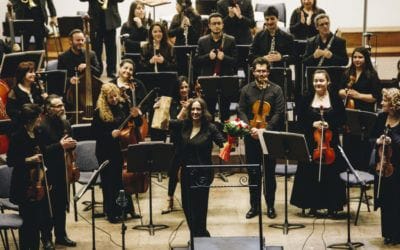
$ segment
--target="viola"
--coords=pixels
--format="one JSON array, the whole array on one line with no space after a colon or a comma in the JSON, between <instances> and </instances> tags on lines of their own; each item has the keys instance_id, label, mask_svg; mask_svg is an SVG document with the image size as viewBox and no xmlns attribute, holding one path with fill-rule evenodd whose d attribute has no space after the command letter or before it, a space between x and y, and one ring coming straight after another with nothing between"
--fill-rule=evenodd
<instances>
[{"instance_id":1,"label":"viola","mask_svg":"<svg viewBox=\"0 0 400 250\"><path fill-rule=\"evenodd\" d=\"M251 127L260 128L265 128L267 127L267 123L266 118L269 114L271 109L271 105L268 102L264 101L265 96L266 88L264 88L260 99L254 102L252 106L253 119L249 121L249 123Z\"/></svg>"},{"instance_id":2,"label":"viola","mask_svg":"<svg viewBox=\"0 0 400 250\"><path fill-rule=\"evenodd\" d=\"M30 182L29 186L27 190L27 198L31 201L39 201L43 199L45 195L45 187L43 183L45 174L42 168L41 169L41 164L36 164L34 168L32 168L29 172Z\"/></svg>"},{"instance_id":3,"label":"viola","mask_svg":"<svg viewBox=\"0 0 400 250\"><path fill-rule=\"evenodd\" d=\"M313 154L313 159L315 162L319 162L320 166L323 164L328 165L332 164L335 160L335 151L330 145L332 138L332 132L330 129L322 127L321 129L315 129L313 136L314 136L314 140L317 144L317 147L314 149ZM324 123L323 112L323 108L321 105L320 110L321 119Z\"/></svg>"},{"instance_id":4,"label":"viola","mask_svg":"<svg viewBox=\"0 0 400 250\"><path fill-rule=\"evenodd\" d=\"M73 183L78 181L80 177L80 172L79 168L76 164L76 154L74 149L70 149L65 151L65 155L66 175L68 182L69 183Z\"/></svg>"},{"instance_id":5,"label":"viola","mask_svg":"<svg viewBox=\"0 0 400 250\"><path fill-rule=\"evenodd\" d=\"M351 74L349 83L347 85L348 90L347 91L344 103L345 103L345 107L349 109L355 109L355 104L354 99L348 96L348 91L352 89L352 87L356 80L356 78L353 74L352 76Z\"/></svg>"}]
</instances>

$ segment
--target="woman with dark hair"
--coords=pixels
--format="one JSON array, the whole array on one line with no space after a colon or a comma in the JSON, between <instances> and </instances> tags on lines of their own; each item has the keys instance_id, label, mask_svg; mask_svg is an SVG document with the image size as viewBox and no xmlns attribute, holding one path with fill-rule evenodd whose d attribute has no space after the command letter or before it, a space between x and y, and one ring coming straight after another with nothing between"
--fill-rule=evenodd
<instances>
[{"instance_id":1,"label":"woman with dark hair","mask_svg":"<svg viewBox=\"0 0 400 250\"><path fill-rule=\"evenodd\" d=\"M326 70L316 70L313 76L314 93L304 98L302 103L300 104L298 113L300 129L305 135L309 150L312 154L314 149L318 149L319 142L314 137L314 133L321 132L321 128L332 130L332 136L330 144L336 154L332 163L325 163L322 161L321 169L319 158L312 161L312 163L299 163L294 182L291 200L291 204L303 209L310 208L310 215L315 215L318 209L328 209L328 217L335 217L338 211L342 210L346 200L345 187L344 183L340 178L339 173L345 170L345 166L339 161L340 155L337 149L339 142L339 134L338 130L343 126L345 117L345 111L343 103L338 96L336 91L329 90L330 78Z\"/></svg>"},{"instance_id":2,"label":"woman with dark hair","mask_svg":"<svg viewBox=\"0 0 400 250\"><path fill-rule=\"evenodd\" d=\"M125 42L125 52L130 53L140 53L140 48L141 42L147 41L148 33L148 27L150 20L145 18L145 7L143 3L139 1L133 1L130 6L128 18L126 22L122 25L120 35L125 35L126 34L130 36L123 38Z\"/></svg>"},{"instance_id":3,"label":"woman with dark hair","mask_svg":"<svg viewBox=\"0 0 400 250\"><path fill-rule=\"evenodd\" d=\"M20 117L22 105L28 103L35 103L43 106L44 99L48 96L36 80L35 66L34 62L28 61L20 62L16 70L16 86L9 91L8 95L8 99L6 107L7 114L8 114L14 124L19 126L20 122Z\"/></svg>"},{"instance_id":4,"label":"woman with dark hair","mask_svg":"<svg viewBox=\"0 0 400 250\"><path fill-rule=\"evenodd\" d=\"M314 36L318 34L317 30L314 23L314 19L318 14L325 13L324 10L317 7L317 0L301 0L301 6L295 9L292 14L290 21L290 29L289 27L290 32L294 37L296 39L306 39Z\"/></svg>"},{"instance_id":5,"label":"woman with dark hair","mask_svg":"<svg viewBox=\"0 0 400 250\"><path fill-rule=\"evenodd\" d=\"M109 222L113 223L117 223L121 221L121 209L116 203L119 191L123 189L122 176L123 158L120 146L120 139L121 131L119 127L130 114L133 118L133 122L136 127L140 127L142 121L139 115L140 112L137 108L129 109L128 105L120 94L120 90L114 83L105 83L102 86L97 102L97 107L94 113L92 124L93 135L95 136L96 144L96 156L99 163L109 160L109 165L100 173L103 196L104 201L103 206ZM126 207L127 213L130 213L132 218L136 218L133 207L131 196L127 195L128 202Z\"/></svg>"},{"instance_id":6,"label":"woman with dark hair","mask_svg":"<svg viewBox=\"0 0 400 250\"><path fill-rule=\"evenodd\" d=\"M211 157L213 142L222 148L225 140L223 136L216 127L215 125L210 122L211 118L211 114L207 111L207 106L204 100L200 98L193 98L186 108L184 104L176 120L172 119L169 124L172 132L177 134L175 145L178 166L182 166L181 175L181 184L182 204L186 219L190 229L194 237L209 237L210 235L207 229L207 217L209 188L205 188L191 189L190 187L200 180L204 180L207 184L211 184L213 180L213 171L210 169L190 169L186 167L189 165L212 165Z\"/></svg>"},{"instance_id":7,"label":"woman with dark hair","mask_svg":"<svg viewBox=\"0 0 400 250\"><path fill-rule=\"evenodd\" d=\"M345 73L344 77L342 80L339 92L340 97L344 100L345 107L364 111L375 112L377 104L381 98L381 92L380 81L377 73L372 64L369 51L364 47L359 47L354 49L351 58L351 65ZM371 147L367 136L353 135L351 133L345 133L343 139L343 147L348 156L350 161L355 168L367 171L369 160L365 155L368 155L371 151Z\"/></svg>"},{"instance_id":8,"label":"woman with dark hair","mask_svg":"<svg viewBox=\"0 0 400 250\"><path fill-rule=\"evenodd\" d=\"M172 71L176 70L176 64L175 53L172 46L169 44L166 29L161 23L155 23L151 25L149 31L148 42L142 47L141 52L141 64L144 70L145 71L149 72L168 71Z\"/></svg>"},{"instance_id":9,"label":"woman with dark hair","mask_svg":"<svg viewBox=\"0 0 400 250\"><path fill-rule=\"evenodd\" d=\"M20 232L19 243L21 249L39 249L40 239L40 233L51 224L49 210L49 204L46 195L45 179L39 177L45 174L42 168L43 157L39 150L39 146L34 131L40 124L40 114L43 112L39 105L30 103L21 105L19 117L20 126L10 138L10 143L7 155L7 162L8 166L13 168L10 191L10 200L19 206L19 213L23 220L22 226L19 231ZM45 249L54 249L52 242L44 242Z\"/></svg>"},{"instance_id":10,"label":"woman with dark hair","mask_svg":"<svg viewBox=\"0 0 400 250\"><path fill-rule=\"evenodd\" d=\"M375 198L374 203L375 209L381 208L381 228L385 246L386 244L395 245L400 244L400 231L398 227L400 223L400 90L396 88L391 88L382 90L383 98L381 103L382 105L382 111L379 115L372 134L372 138L376 138L376 143L377 151L381 150L382 150L382 145L385 141L385 152L391 150L392 152L391 156L386 157L387 165L391 164L394 170L391 175L382 175L381 180L381 184L379 187L379 171L376 171L374 189ZM379 153L376 152L375 158L377 164L380 164ZM384 132L387 128L388 130L386 136ZM378 186L380 189L378 198Z\"/></svg>"}]
</instances>

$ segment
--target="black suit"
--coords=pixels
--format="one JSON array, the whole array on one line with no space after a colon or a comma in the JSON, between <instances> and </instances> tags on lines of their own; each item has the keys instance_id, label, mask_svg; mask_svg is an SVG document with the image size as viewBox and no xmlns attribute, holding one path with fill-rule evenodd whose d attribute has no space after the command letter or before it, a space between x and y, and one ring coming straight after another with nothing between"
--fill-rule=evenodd
<instances>
[{"instance_id":1,"label":"black suit","mask_svg":"<svg viewBox=\"0 0 400 250\"><path fill-rule=\"evenodd\" d=\"M47 32L44 24L47 23L48 15L46 9L46 4L50 13L50 17L56 17L56 10L54 4L52 0L35 0L34 3L38 6L33 8L29 8L28 3L22 3L21 0L10 0L13 5L16 16L16 19L33 19L34 21L33 25L28 29L23 32L24 38L24 49L28 49L30 37L33 35L35 39L35 49L40 50L44 48L43 44Z\"/></svg>"},{"instance_id":2,"label":"black suit","mask_svg":"<svg viewBox=\"0 0 400 250\"><path fill-rule=\"evenodd\" d=\"M91 18L91 36L93 48L97 56L100 60L100 64L102 67L102 55L103 41L106 49L107 74L110 75L116 72L116 30L121 24L121 18L119 14L118 7L118 3L125 0L109 0L108 5L106 10L103 10L100 3L96 0L79 0L82 2L89 2L89 8L88 13Z\"/></svg>"},{"instance_id":3,"label":"black suit","mask_svg":"<svg viewBox=\"0 0 400 250\"><path fill-rule=\"evenodd\" d=\"M49 240L51 239L51 231L54 225L55 237L58 239L62 239L67 236L66 233L66 212L68 204L66 174L66 168L64 154L64 150L59 142L64 135L71 135L71 128L69 123L58 118L52 118L47 116L42 121L41 125L36 129L35 133L46 163L48 180L49 183L52 187L50 193L53 210L53 222L48 231L43 232L43 238Z\"/></svg>"},{"instance_id":4,"label":"black suit","mask_svg":"<svg viewBox=\"0 0 400 250\"><path fill-rule=\"evenodd\" d=\"M195 56L195 65L200 71L199 76L210 76L214 75L214 71L217 60L210 60L209 55L210 51L219 47L223 43L222 51L224 52L224 57L220 64L220 75L236 75L235 71L237 58L237 51L236 47L235 38L227 34L223 34L223 38L216 43L209 34L204 36L199 39L198 46ZM229 109L230 101L222 95L221 98L221 108L220 106L221 120L224 121L229 119ZM217 102L216 98L208 98L206 93L205 99L208 105L209 110L213 115L215 112L216 101Z\"/></svg>"}]
</instances>

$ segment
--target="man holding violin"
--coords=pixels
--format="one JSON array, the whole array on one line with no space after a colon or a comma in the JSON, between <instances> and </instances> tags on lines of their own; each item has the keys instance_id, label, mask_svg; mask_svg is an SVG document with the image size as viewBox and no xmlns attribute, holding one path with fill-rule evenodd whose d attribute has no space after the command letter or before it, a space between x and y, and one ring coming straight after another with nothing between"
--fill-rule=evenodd
<instances>
[{"instance_id":1,"label":"man holding violin","mask_svg":"<svg viewBox=\"0 0 400 250\"><path fill-rule=\"evenodd\" d=\"M238 113L241 120L248 124L255 124L251 127L250 134L244 138L247 164L261 164L264 166L265 192L264 192L267 205L267 216L272 219L276 217L274 206L276 185L275 174L276 160L263 154L259 140L259 130L282 130L284 118L284 99L282 89L276 84L269 81L268 78L270 71L270 65L267 59L262 57L258 57L253 61L252 68L255 81L250 83L243 87L240 94L239 107ZM246 215L248 219L256 216L260 213L259 208L260 193L254 188L249 187L251 208ZM249 185L259 184L257 180L258 173L256 171L248 170L249 180Z\"/></svg>"},{"instance_id":2,"label":"man holding violin","mask_svg":"<svg viewBox=\"0 0 400 250\"><path fill-rule=\"evenodd\" d=\"M69 123L66 119L65 110L61 97L53 94L47 97L45 101L45 115L42 120L39 127L35 131L36 136L48 169L48 179L52 186L50 192L50 196L52 201L53 215L53 221L42 233L42 241L47 243L52 241L52 228L54 227L56 244L71 247L76 246L76 242L69 239L66 233L66 211L69 205L69 180L67 180L67 168L65 160L65 151L72 150L77 146L77 141L71 137L71 127Z\"/></svg>"}]
</instances>

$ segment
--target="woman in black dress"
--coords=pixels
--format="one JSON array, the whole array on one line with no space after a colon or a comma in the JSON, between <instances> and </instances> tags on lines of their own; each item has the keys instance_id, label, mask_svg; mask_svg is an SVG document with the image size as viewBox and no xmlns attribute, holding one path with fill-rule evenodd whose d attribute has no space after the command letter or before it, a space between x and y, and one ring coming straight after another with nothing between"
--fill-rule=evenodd
<instances>
[{"instance_id":1,"label":"woman in black dress","mask_svg":"<svg viewBox=\"0 0 400 250\"><path fill-rule=\"evenodd\" d=\"M328 74L325 70L316 70L313 77L313 83L315 92L309 96L304 98L303 103L300 105L298 117L301 131L305 134L306 139L311 155L314 149L318 148L313 135L315 130L321 130L322 126L328 128L332 131L332 139L330 145L334 149L336 157L332 164L321 164L321 178L319 182L319 159L310 163L300 163L295 177L291 200L291 204L303 209L310 208L312 214L321 209L328 209L328 216L335 216L336 212L342 210L346 200L345 187L344 183L339 176L340 172L344 171L344 165L339 162L339 153L336 146L339 144L339 138L338 129L343 126L345 117L345 111L343 103L337 94L337 91L330 91L328 86L330 83L330 78ZM320 113L323 112L323 121Z\"/></svg>"},{"instance_id":2,"label":"woman in black dress","mask_svg":"<svg viewBox=\"0 0 400 250\"><path fill-rule=\"evenodd\" d=\"M388 244L395 245L400 244L400 232L399 228L400 222L400 90L396 88L392 88L388 89L383 89L382 112L378 116L377 122L373 131L373 138L376 138L376 147L378 152L384 141L385 143L385 151L391 150L392 152L391 157L386 159L392 164L394 170L392 174L387 176L382 175L380 184L379 197L378 196L379 171L376 172L374 185L375 201L374 200L375 209L381 208L381 225L382 235L384 238L384 244ZM380 164L379 153L377 152L375 156L376 164ZM388 128L386 137L385 138L384 131Z\"/></svg>"},{"instance_id":3,"label":"woman in black dress","mask_svg":"<svg viewBox=\"0 0 400 250\"><path fill-rule=\"evenodd\" d=\"M207 109L207 106L204 100L200 98L196 98L191 100L187 108L184 105L176 120L170 120L170 128L173 132L178 134L176 146L179 165L182 166L181 175L181 183L182 203L186 219L190 229L194 237L209 237L210 235L207 229L207 217L209 188L190 189L191 186L203 181L207 184L211 184L214 175L212 169L188 169L186 165L212 165L211 156L214 141L221 149L225 140L223 136L219 131L214 124L210 123L211 116Z\"/></svg>"},{"instance_id":4,"label":"woman in black dress","mask_svg":"<svg viewBox=\"0 0 400 250\"><path fill-rule=\"evenodd\" d=\"M377 73L373 67L368 49L363 47L357 47L352 54L352 62L350 67L346 72L339 91L340 97L344 100L346 108L356 109L364 111L375 112L376 108L376 104L381 98L381 92L380 81ZM343 146L344 150L348 156L350 161L355 168L367 171L368 169L368 157L364 157L371 152L371 147L368 138L365 136L351 134L351 131L345 131L343 141Z\"/></svg>"},{"instance_id":5,"label":"woman in black dress","mask_svg":"<svg viewBox=\"0 0 400 250\"><path fill-rule=\"evenodd\" d=\"M303 40L314 36L318 34L318 32L315 26L314 19L318 14L325 13L324 10L317 7L317 0L301 0L301 6L295 9L291 15L290 24L290 33L295 37L293 38Z\"/></svg>"},{"instance_id":6,"label":"woman in black dress","mask_svg":"<svg viewBox=\"0 0 400 250\"><path fill-rule=\"evenodd\" d=\"M127 34L129 37L124 38L125 50L126 53L140 53L140 48L141 42L145 42L148 36L148 27L150 20L145 18L145 7L143 3L138 1L133 1L130 6L129 14L128 16L128 20L122 25L120 34L123 35Z\"/></svg>"},{"instance_id":7,"label":"woman in black dress","mask_svg":"<svg viewBox=\"0 0 400 250\"><path fill-rule=\"evenodd\" d=\"M120 141L119 137L121 133L119 127L128 116L132 114L134 125L138 127L142 124L139 114L140 111L136 108L130 110L128 105L121 96L119 88L114 83L106 83L102 85L92 123L92 129L96 142L96 154L99 164L107 160L110 161L109 165L100 173L104 204L104 210L110 223L118 223L121 219L121 209L116 203L119 191L123 189L122 178L123 157L120 146ZM133 218L136 217L133 211L133 205L131 197L127 194L128 204L126 210Z\"/></svg>"}]
</instances>

